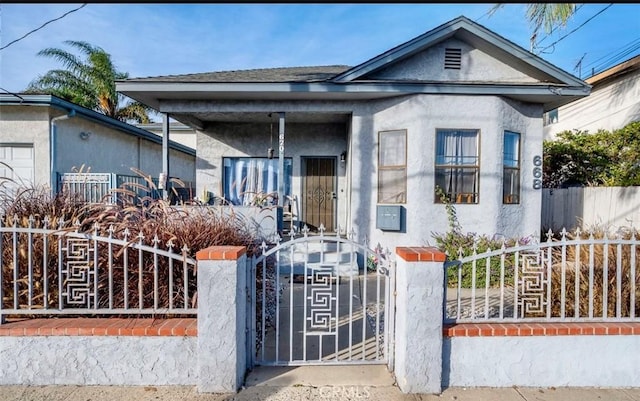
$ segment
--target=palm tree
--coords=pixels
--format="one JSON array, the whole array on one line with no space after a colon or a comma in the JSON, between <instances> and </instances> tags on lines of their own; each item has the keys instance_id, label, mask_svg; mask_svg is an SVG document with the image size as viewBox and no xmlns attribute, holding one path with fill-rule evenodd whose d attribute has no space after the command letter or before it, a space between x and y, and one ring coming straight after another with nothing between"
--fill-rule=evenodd
<instances>
[{"instance_id":1,"label":"palm tree","mask_svg":"<svg viewBox=\"0 0 640 401\"><path fill-rule=\"evenodd\" d=\"M51 70L31 82L25 91L27 93L44 93L51 94L122 121L134 121L140 123L150 123L148 113L152 110L147 106L137 102L128 101L126 97L116 92L115 85L115 80L128 78L128 74L118 71L112 62L110 54L101 48L82 41L65 41L64 43L80 51L87 58L83 59L65 50L57 48L47 48L40 51L36 55L53 58L62 63L64 68Z\"/></svg>"},{"instance_id":2,"label":"palm tree","mask_svg":"<svg viewBox=\"0 0 640 401\"><path fill-rule=\"evenodd\" d=\"M526 16L532 26L532 33L531 38L532 48L534 47L535 41L540 29L544 27L545 33L550 34L557 26L565 26L569 19L574 15L577 10L577 4L573 3L531 3L526 5ZM491 15L505 4L498 3L489 11L489 15Z\"/></svg>"}]
</instances>

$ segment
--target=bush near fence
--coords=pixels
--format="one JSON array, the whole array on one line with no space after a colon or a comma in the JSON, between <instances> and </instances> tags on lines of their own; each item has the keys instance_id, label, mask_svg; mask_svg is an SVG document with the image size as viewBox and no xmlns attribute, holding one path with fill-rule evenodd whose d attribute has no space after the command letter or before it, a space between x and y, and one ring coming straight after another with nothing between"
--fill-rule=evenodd
<instances>
[{"instance_id":1,"label":"bush near fence","mask_svg":"<svg viewBox=\"0 0 640 401\"><path fill-rule=\"evenodd\" d=\"M475 264L475 288L484 290L471 293L471 304L479 307L475 312L467 311L462 314L480 319L487 317L498 318L496 307L504 308L506 318L608 319L613 318L636 319L640 310L640 244L638 231L626 227L610 234L600 226L593 226L589 231L547 233L547 241L526 245L507 246L506 239L494 252L490 249L480 252L481 247L473 244L482 243L469 234L468 247L458 254L460 262L447 264L448 290L473 288L473 273ZM491 281L486 281L488 275Z\"/></svg>"},{"instance_id":2,"label":"bush near fence","mask_svg":"<svg viewBox=\"0 0 640 401\"><path fill-rule=\"evenodd\" d=\"M571 240L594 240L593 249L591 257L589 245L580 245L580 252L576 246L566 246L564 274L563 273L563 254L562 247L554 247L552 254L551 287L551 312L553 316L561 316L562 305L562 289L564 281L565 294L564 311L566 316L576 316L576 293L575 286L577 280L578 288L578 316L625 317L632 317L640 311L640 288L638 284L640 255L640 247L629 243L617 245L616 241L632 241L638 239L638 233L635 229L623 228L613 235L610 234L600 226L594 226L587 232L576 231L562 235L561 242L563 238ZM593 272L591 273L591 259L593 257ZM603 311L606 299L606 313ZM611 241L608 244L600 241ZM631 313L633 308L635 313Z\"/></svg>"},{"instance_id":3,"label":"bush near fence","mask_svg":"<svg viewBox=\"0 0 640 401\"><path fill-rule=\"evenodd\" d=\"M118 189L119 204L85 203L80 195L63 192L53 195L45 187L33 187L0 194L1 225L5 227L42 228L46 225L61 232L76 232L127 240L133 243L139 243L167 250L170 244L174 252L179 253L184 249L187 255L193 258L198 250L215 245L246 245L249 255L257 251L256 240L243 219L235 214L224 215L212 207L202 208L196 213L176 209L163 200L141 197L124 187ZM5 231L0 239L2 247L2 300L4 309L13 308L13 298L17 289L20 309L29 305L52 306L58 303L58 258L59 252L57 236L52 236L46 242L42 240L31 241L28 234L22 233L15 235ZM98 253L98 290L106 289L110 280L114 285L114 296L101 295L98 301L99 307L124 308L124 258L127 254L128 276L127 295L130 307L140 308L138 288L143 288L143 306L147 307L154 304L153 279L154 262L152 253L145 253L140 266L138 251L124 252L125 247L114 245L109 253L108 244L100 242ZM166 283L169 279L168 258L158 258L158 281ZM179 289L184 283L184 272L181 266L174 266L172 279ZM195 271L187 274L188 294L197 294ZM167 286L159 295L159 307L168 308L170 295ZM183 293L174 293L173 303L184 303ZM141 268L143 283L137 282ZM46 301L44 287L46 281L48 285ZM31 294L28 289L30 278L32 283ZM14 279L16 272L18 280L14 287ZM110 262L114 269L110 272L108 267ZM14 241L17 252L13 255Z\"/></svg>"}]
</instances>

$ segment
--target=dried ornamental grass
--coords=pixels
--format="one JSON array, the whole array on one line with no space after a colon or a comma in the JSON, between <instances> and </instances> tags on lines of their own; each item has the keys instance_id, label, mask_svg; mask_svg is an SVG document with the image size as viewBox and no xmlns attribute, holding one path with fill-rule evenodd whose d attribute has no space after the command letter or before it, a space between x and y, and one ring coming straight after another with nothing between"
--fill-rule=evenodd
<instances>
[{"instance_id":1,"label":"dried ornamental grass","mask_svg":"<svg viewBox=\"0 0 640 401\"><path fill-rule=\"evenodd\" d=\"M182 210L170 206L166 201L138 196L139 191L133 191L125 185L117 191L118 204L93 203L88 205L75 195L63 192L52 197L45 189L28 188L1 198L4 212L1 225L23 227L43 227L58 228L62 231L75 231L126 240L180 253L184 251L192 259L198 250L214 245L245 245L250 256L256 251L256 240L244 221L237 214L224 215L219 208L205 207ZM188 299L184 293L185 276L182 264L174 261L171 267L167 258L159 257L156 277L153 254L144 252L141 265L138 252L121 246L98 242L98 307L121 308L125 306L125 293L130 308L168 307L170 296L174 307L195 306L197 286L195 270L186 273ZM58 235L49 235L45 240L42 234L35 235L3 233L0 239L2 247L2 276L3 304L5 308L13 307L14 293L17 289L19 307L26 307L31 302L32 307L58 307ZM32 296L29 302L28 269L30 257L32 261ZM175 291L170 295L168 284L171 275ZM153 288L156 280L159 284L157 298ZM44 282L48 283L47 299L45 303ZM14 276L18 276L17 285L13 286ZM13 255L14 240L17 252ZM108 267L111 262L111 281ZM147 191L152 188L136 188Z\"/></svg>"},{"instance_id":2,"label":"dried ornamental grass","mask_svg":"<svg viewBox=\"0 0 640 401\"><path fill-rule=\"evenodd\" d=\"M595 227L585 233L579 231L567 235L568 239L596 240L611 240L610 244L597 243L592 245L584 244L578 246L566 246L566 260L564 276L564 289L565 293L564 312L566 317L576 317L576 279L578 286L578 317L590 317L590 309L594 318L630 317L633 305L635 318L640 312L640 245L615 243L619 240L633 241L640 237L635 229L620 229L615 236L610 236L603 227ZM555 245L552 254L551 289L551 314L555 317L562 316L562 248ZM593 258L593 272L589 270ZM592 296L591 306L589 301L591 292ZM635 298L632 306L632 292ZM606 314L603 308L606 300ZM618 260L621 264L618 272Z\"/></svg>"}]
</instances>

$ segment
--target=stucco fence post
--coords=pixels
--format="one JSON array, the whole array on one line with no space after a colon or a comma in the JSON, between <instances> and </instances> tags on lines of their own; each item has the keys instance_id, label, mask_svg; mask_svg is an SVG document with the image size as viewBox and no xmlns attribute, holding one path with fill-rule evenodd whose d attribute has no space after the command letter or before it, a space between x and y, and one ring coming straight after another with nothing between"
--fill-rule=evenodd
<instances>
[{"instance_id":1,"label":"stucco fence post","mask_svg":"<svg viewBox=\"0 0 640 401\"><path fill-rule=\"evenodd\" d=\"M438 394L442 392L443 301L444 271L443 264L447 258L444 253L433 247L397 247L396 278L395 356L395 375L398 386L405 393L429 393Z\"/></svg>"},{"instance_id":2,"label":"stucco fence post","mask_svg":"<svg viewBox=\"0 0 640 401\"><path fill-rule=\"evenodd\" d=\"M246 324L247 298L246 290L247 266L246 248L239 246L215 246L199 251L196 256L198 263L198 301L197 326L198 330L197 349L197 357L198 371L197 388L199 392L236 392L243 383L246 367Z\"/></svg>"}]
</instances>

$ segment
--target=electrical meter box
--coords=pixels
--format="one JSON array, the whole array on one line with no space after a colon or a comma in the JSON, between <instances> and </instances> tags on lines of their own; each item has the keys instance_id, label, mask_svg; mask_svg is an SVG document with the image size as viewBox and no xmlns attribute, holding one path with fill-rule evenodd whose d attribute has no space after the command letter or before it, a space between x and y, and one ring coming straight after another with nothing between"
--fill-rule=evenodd
<instances>
[{"instance_id":1,"label":"electrical meter box","mask_svg":"<svg viewBox=\"0 0 640 401\"><path fill-rule=\"evenodd\" d=\"M377 205L376 228L383 230L392 231L401 231L401 205Z\"/></svg>"}]
</instances>

